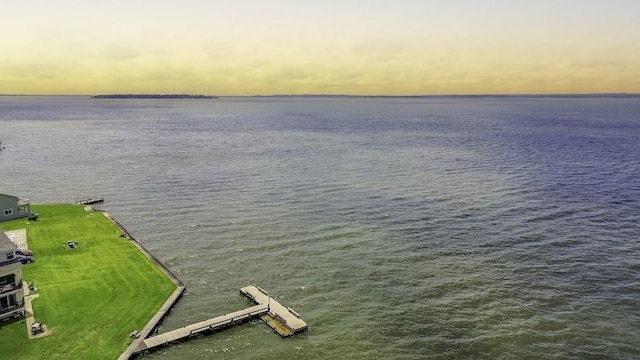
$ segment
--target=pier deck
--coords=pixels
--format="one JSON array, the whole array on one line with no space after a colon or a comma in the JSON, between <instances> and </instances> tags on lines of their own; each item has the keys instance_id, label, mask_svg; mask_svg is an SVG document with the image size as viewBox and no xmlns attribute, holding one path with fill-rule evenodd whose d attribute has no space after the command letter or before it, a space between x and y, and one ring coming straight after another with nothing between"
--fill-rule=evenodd
<instances>
[{"instance_id":1,"label":"pier deck","mask_svg":"<svg viewBox=\"0 0 640 360\"><path fill-rule=\"evenodd\" d=\"M296 312L289 308L285 307L269 296L267 292L262 289L255 286L248 286L240 289L240 292L251 299L258 304L265 305L270 309L261 319L265 322L283 337L290 336L296 333L306 330L308 326L300 317Z\"/></svg>"},{"instance_id":2,"label":"pier deck","mask_svg":"<svg viewBox=\"0 0 640 360\"><path fill-rule=\"evenodd\" d=\"M135 355L177 342L185 341L192 337L201 334L211 333L231 326L238 325L259 317L279 334L284 337L290 336L307 329L308 325L300 319L298 314L290 308L285 307L269 296L267 292L257 286L247 286L240 289L240 292L257 304L251 307L207 320L202 321L154 336L139 340L139 344L131 355Z\"/></svg>"}]
</instances>

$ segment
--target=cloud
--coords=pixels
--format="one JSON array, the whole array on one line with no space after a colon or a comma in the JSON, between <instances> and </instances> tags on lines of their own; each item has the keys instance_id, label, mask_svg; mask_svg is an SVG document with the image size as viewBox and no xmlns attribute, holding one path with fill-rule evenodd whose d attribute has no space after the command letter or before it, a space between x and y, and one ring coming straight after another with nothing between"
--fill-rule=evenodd
<instances>
[{"instance_id":1,"label":"cloud","mask_svg":"<svg viewBox=\"0 0 640 360\"><path fill-rule=\"evenodd\" d=\"M137 49L133 47L128 46L116 45L112 45L104 50L102 56L104 59L111 60L123 61L135 59L141 56L141 52Z\"/></svg>"},{"instance_id":2,"label":"cloud","mask_svg":"<svg viewBox=\"0 0 640 360\"><path fill-rule=\"evenodd\" d=\"M72 66L70 64L54 63L46 60L40 61L30 60L32 61L8 62L0 66L0 71L7 76L21 78L52 79L67 73L71 70Z\"/></svg>"}]
</instances>

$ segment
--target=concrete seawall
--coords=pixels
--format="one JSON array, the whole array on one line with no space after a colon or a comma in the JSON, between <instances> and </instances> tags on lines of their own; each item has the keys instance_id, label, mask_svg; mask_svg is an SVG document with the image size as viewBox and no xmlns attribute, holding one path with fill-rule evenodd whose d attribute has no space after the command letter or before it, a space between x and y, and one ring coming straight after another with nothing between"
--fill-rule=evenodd
<instances>
[{"instance_id":1,"label":"concrete seawall","mask_svg":"<svg viewBox=\"0 0 640 360\"><path fill-rule=\"evenodd\" d=\"M185 287L182 281L176 277L166 265L144 248L119 222L110 216L107 212L99 210L94 210L103 214L120 232L122 237L126 238L162 271L172 282L177 287L174 291L156 313L139 333L137 337L131 342L125 350L118 358L118 360L128 360L135 356L135 351L142 343L161 323L178 301L185 291Z\"/></svg>"}]
</instances>

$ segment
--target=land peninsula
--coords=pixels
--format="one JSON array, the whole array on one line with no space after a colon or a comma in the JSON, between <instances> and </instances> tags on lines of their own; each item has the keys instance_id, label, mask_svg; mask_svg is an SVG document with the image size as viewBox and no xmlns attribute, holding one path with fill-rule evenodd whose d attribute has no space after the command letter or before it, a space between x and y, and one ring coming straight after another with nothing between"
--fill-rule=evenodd
<instances>
[{"instance_id":1,"label":"land peninsula","mask_svg":"<svg viewBox=\"0 0 640 360\"><path fill-rule=\"evenodd\" d=\"M91 98L98 99L217 99L217 96L203 95L179 94L106 94L102 95L95 95Z\"/></svg>"}]
</instances>

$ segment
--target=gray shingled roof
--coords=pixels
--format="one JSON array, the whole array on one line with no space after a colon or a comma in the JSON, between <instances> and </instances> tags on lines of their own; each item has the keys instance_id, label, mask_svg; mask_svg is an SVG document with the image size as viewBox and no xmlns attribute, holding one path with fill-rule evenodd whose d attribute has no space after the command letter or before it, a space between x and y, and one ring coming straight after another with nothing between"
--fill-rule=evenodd
<instances>
[{"instance_id":1,"label":"gray shingled roof","mask_svg":"<svg viewBox=\"0 0 640 360\"><path fill-rule=\"evenodd\" d=\"M15 245L4 232L5 231L0 230L0 251L8 250L9 251L15 249Z\"/></svg>"}]
</instances>

